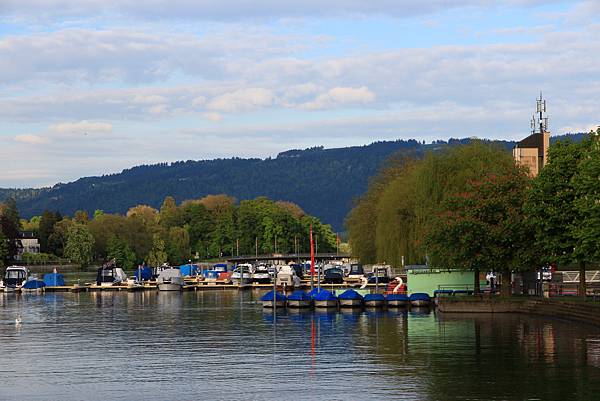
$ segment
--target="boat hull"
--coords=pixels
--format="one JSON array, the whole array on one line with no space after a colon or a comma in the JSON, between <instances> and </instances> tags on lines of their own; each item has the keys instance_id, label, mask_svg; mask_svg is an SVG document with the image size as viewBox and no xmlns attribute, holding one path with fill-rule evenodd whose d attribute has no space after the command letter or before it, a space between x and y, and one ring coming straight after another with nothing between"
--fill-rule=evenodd
<instances>
[{"instance_id":1,"label":"boat hull","mask_svg":"<svg viewBox=\"0 0 600 401\"><path fill-rule=\"evenodd\" d=\"M365 306L370 307L382 307L385 305L385 301L383 300L368 300L370 301L365 301Z\"/></svg>"},{"instance_id":2,"label":"boat hull","mask_svg":"<svg viewBox=\"0 0 600 401\"><path fill-rule=\"evenodd\" d=\"M360 299L339 299L340 307L361 307L363 301Z\"/></svg>"},{"instance_id":3,"label":"boat hull","mask_svg":"<svg viewBox=\"0 0 600 401\"><path fill-rule=\"evenodd\" d=\"M181 291L183 287L179 284L171 283L159 283L157 286L159 291Z\"/></svg>"},{"instance_id":4,"label":"boat hull","mask_svg":"<svg viewBox=\"0 0 600 401\"><path fill-rule=\"evenodd\" d=\"M413 306L429 306L430 302L429 300L413 300L409 303Z\"/></svg>"},{"instance_id":5,"label":"boat hull","mask_svg":"<svg viewBox=\"0 0 600 401\"><path fill-rule=\"evenodd\" d=\"M287 302L287 306L293 308L305 308L310 307L310 301L308 300L288 300Z\"/></svg>"},{"instance_id":6,"label":"boat hull","mask_svg":"<svg viewBox=\"0 0 600 401\"><path fill-rule=\"evenodd\" d=\"M7 293L11 293L19 291L21 289L18 287L7 286L2 288L2 291Z\"/></svg>"},{"instance_id":7,"label":"boat hull","mask_svg":"<svg viewBox=\"0 0 600 401\"><path fill-rule=\"evenodd\" d=\"M265 300L267 301L262 301L263 303L263 307L266 308L273 308L274 306L274 302L271 300ZM285 307L285 301L275 301L275 305L277 308L281 308Z\"/></svg>"},{"instance_id":8,"label":"boat hull","mask_svg":"<svg viewBox=\"0 0 600 401\"><path fill-rule=\"evenodd\" d=\"M316 308L330 308L337 307L337 300L320 300L322 301L315 300L314 303Z\"/></svg>"},{"instance_id":9,"label":"boat hull","mask_svg":"<svg viewBox=\"0 0 600 401\"><path fill-rule=\"evenodd\" d=\"M38 294L44 292L44 288L29 289L21 288L21 292L24 293L29 293Z\"/></svg>"},{"instance_id":10,"label":"boat hull","mask_svg":"<svg viewBox=\"0 0 600 401\"><path fill-rule=\"evenodd\" d=\"M405 300L388 300L387 304L388 304L389 307L403 307L408 305L409 303L409 301Z\"/></svg>"}]
</instances>

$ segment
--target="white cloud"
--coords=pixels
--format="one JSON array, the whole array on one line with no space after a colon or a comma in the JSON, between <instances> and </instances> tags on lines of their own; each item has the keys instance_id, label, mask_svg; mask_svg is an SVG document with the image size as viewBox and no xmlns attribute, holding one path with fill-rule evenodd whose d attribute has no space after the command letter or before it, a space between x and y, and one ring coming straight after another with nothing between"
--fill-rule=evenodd
<instances>
[{"instance_id":1,"label":"white cloud","mask_svg":"<svg viewBox=\"0 0 600 401\"><path fill-rule=\"evenodd\" d=\"M65 136L69 136L76 135L76 136L92 134L102 134L111 133L113 128L112 124L104 122L90 121L83 120L85 121L71 122L65 122L51 125L48 129L50 133Z\"/></svg>"},{"instance_id":2,"label":"white cloud","mask_svg":"<svg viewBox=\"0 0 600 401\"><path fill-rule=\"evenodd\" d=\"M31 145L39 145L48 143L50 141L45 137L33 134L21 134L15 136L14 139L17 142L23 143Z\"/></svg>"},{"instance_id":3,"label":"white cloud","mask_svg":"<svg viewBox=\"0 0 600 401\"><path fill-rule=\"evenodd\" d=\"M214 112L209 112L207 113L202 113L203 117L212 122L218 122L222 121L222 115L218 113Z\"/></svg>"},{"instance_id":4,"label":"white cloud","mask_svg":"<svg viewBox=\"0 0 600 401\"><path fill-rule=\"evenodd\" d=\"M302 104L298 107L310 110L315 110L326 109L346 105L354 105L367 104L373 102L376 98L375 94L366 87L363 86L358 88L346 87L336 87L331 89L326 93L318 95L313 101Z\"/></svg>"},{"instance_id":5,"label":"white cloud","mask_svg":"<svg viewBox=\"0 0 600 401\"><path fill-rule=\"evenodd\" d=\"M245 88L220 95L214 98L207 103L206 108L214 111L231 113L251 111L257 109L269 106L273 103L274 95L272 91L264 88Z\"/></svg>"}]
</instances>

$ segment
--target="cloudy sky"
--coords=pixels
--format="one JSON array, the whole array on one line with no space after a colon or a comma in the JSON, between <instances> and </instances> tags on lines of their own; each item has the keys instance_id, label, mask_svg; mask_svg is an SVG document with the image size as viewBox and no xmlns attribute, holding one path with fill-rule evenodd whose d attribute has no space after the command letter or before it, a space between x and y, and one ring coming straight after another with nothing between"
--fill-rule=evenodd
<instances>
[{"instance_id":1,"label":"cloudy sky","mask_svg":"<svg viewBox=\"0 0 600 401\"><path fill-rule=\"evenodd\" d=\"M301 1L259 0L0 0L0 187L42 186L112 172L143 163L223 157L269 157L288 149L320 145L331 147L365 144L378 140L409 138L427 140L474 136L489 138L518 139L528 134L530 117L541 89L547 99L552 133L583 131L600 124L600 1L490 0L305 0Z\"/></svg>"}]
</instances>

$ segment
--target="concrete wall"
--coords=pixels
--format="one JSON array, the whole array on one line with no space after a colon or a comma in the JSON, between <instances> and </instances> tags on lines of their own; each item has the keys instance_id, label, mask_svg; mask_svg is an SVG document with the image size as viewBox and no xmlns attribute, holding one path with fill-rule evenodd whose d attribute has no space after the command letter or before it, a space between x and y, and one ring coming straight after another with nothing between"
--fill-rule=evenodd
<instances>
[{"instance_id":1,"label":"concrete wall","mask_svg":"<svg viewBox=\"0 0 600 401\"><path fill-rule=\"evenodd\" d=\"M408 290L409 294L416 293L426 293L432 296L434 291L438 289L440 285L443 286L456 287L453 289L464 289L467 285L469 289L473 289L474 277L474 272L463 271L417 270L407 272Z\"/></svg>"}]
</instances>

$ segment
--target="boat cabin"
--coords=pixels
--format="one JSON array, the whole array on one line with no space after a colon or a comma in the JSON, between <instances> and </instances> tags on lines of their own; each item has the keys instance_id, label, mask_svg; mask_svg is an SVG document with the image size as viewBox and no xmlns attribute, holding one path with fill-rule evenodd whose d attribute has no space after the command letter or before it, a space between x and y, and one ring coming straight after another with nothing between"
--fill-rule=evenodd
<instances>
[{"instance_id":1,"label":"boat cabin","mask_svg":"<svg viewBox=\"0 0 600 401\"><path fill-rule=\"evenodd\" d=\"M108 286L112 285L126 282L127 277L123 269L118 267L117 268L115 264L111 263L102 266L98 269L97 274L96 284L99 286Z\"/></svg>"},{"instance_id":2,"label":"boat cabin","mask_svg":"<svg viewBox=\"0 0 600 401\"><path fill-rule=\"evenodd\" d=\"M6 268L6 269L3 281L4 286L9 287L20 287L26 281L30 274L29 270L25 267L17 266L10 266Z\"/></svg>"}]
</instances>

